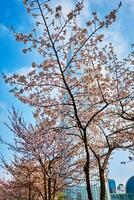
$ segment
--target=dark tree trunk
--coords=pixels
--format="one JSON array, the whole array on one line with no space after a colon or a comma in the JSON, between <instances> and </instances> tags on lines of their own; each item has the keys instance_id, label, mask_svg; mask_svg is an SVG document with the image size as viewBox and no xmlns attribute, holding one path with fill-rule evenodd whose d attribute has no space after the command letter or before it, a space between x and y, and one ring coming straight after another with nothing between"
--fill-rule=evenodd
<instances>
[{"instance_id":1,"label":"dark tree trunk","mask_svg":"<svg viewBox=\"0 0 134 200\"><path fill-rule=\"evenodd\" d=\"M51 200L51 178L49 178L48 181L48 200Z\"/></svg>"},{"instance_id":2,"label":"dark tree trunk","mask_svg":"<svg viewBox=\"0 0 134 200\"><path fill-rule=\"evenodd\" d=\"M44 200L47 200L47 194L46 181L46 175L44 171L43 173L43 177L44 181L43 179L44 184L43 182L44 186L43 185L44 188Z\"/></svg>"},{"instance_id":3,"label":"dark tree trunk","mask_svg":"<svg viewBox=\"0 0 134 200\"><path fill-rule=\"evenodd\" d=\"M90 157L88 147L86 135L86 133L84 133L84 140L86 155L86 162L84 168L84 170L86 178L86 184L87 188L88 200L93 200L91 188L90 177L89 169L90 165Z\"/></svg>"},{"instance_id":4,"label":"dark tree trunk","mask_svg":"<svg viewBox=\"0 0 134 200\"><path fill-rule=\"evenodd\" d=\"M31 179L29 171L28 173L28 179L29 183L28 190L28 200L31 200L32 199L31 194Z\"/></svg>"},{"instance_id":5,"label":"dark tree trunk","mask_svg":"<svg viewBox=\"0 0 134 200\"><path fill-rule=\"evenodd\" d=\"M100 177L100 200L106 200L106 189L105 176L105 171L103 169L99 169Z\"/></svg>"},{"instance_id":6,"label":"dark tree trunk","mask_svg":"<svg viewBox=\"0 0 134 200\"><path fill-rule=\"evenodd\" d=\"M53 194L53 196L52 200L55 200L56 192L56 179L54 179Z\"/></svg>"},{"instance_id":7,"label":"dark tree trunk","mask_svg":"<svg viewBox=\"0 0 134 200\"><path fill-rule=\"evenodd\" d=\"M90 178L89 170L86 165L85 168L86 182L87 188L88 200L93 200L91 189Z\"/></svg>"},{"instance_id":8,"label":"dark tree trunk","mask_svg":"<svg viewBox=\"0 0 134 200\"><path fill-rule=\"evenodd\" d=\"M28 191L28 200L32 200L31 195L31 186L29 186Z\"/></svg>"},{"instance_id":9,"label":"dark tree trunk","mask_svg":"<svg viewBox=\"0 0 134 200\"><path fill-rule=\"evenodd\" d=\"M51 200L51 162L53 161L50 161L48 166L49 174L50 172L50 177L48 179L48 200Z\"/></svg>"}]
</instances>

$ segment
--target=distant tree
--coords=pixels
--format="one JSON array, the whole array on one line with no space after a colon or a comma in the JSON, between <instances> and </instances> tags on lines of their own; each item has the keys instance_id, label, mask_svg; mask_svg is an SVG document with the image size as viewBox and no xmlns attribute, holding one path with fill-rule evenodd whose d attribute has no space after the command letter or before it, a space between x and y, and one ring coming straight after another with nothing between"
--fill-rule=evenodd
<instances>
[{"instance_id":1,"label":"distant tree","mask_svg":"<svg viewBox=\"0 0 134 200\"><path fill-rule=\"evenodd\" d=\"M7 180L0 180L0 199L3 200L18 200L27 199L26 196L25 190L23 190L24 188L23 186L23 189L19 187L18 188L15 181Z\"/></svg>"},{"instance_id":2,"label":"distant tree","mask_svg":"<svg viewBox=\"0 0 134 200\"><path fill-rule=\"evenodd\" d=\"M12 193L9 193L10 197L13 199L24 199L28 200L43 199L41 198L40 198L42 194L40 189L41 183L40 171L39 170L35 162L29 159L20 158L16 158L15 156L14 162L13 160L12 164L7 164L5 160L4 159L2 160L3 166L10 175L11 176L10 181L8 181L6 182L10 184L7 184L7 191L9 190L11 185L12 185Z\"/></svg>"},{"instance_id":3,"label":"distant tree","mask_svg":"<svg viewBox=\"0 0 134 200\"><path fill-rule=\"evenodd\" d=\"M93 17L80 27L78 21L79 14L83 8L84 3L83 1L76 3L75 9L71 11L65 17L61 6L52 9L51 2L47 1L36 0L32 1L26 0L24 3L27 9L36 19L36 27L32 33L28 34L17 33L13 30L16 37L17 41L22 42L28 46L22 51L26 53L35 49L42 56L42 60L41 64L33 62L32 66L33 70L26 75L16 74L10 77L4 75L5 81L9 83L12 87L11 91L22 103L27 103L35 108L34 116L38 119L41 116L55 123L50 126L55 131L63 132L68 138L73 136L77 138L76 142L81 145L84 151L84 158L83 169L85 174L85 178L87 186L88 199L93 200L91 189L91 162L93 156L99 172L101 188L100 196L100 200L105 200L106 196L105 179L105 171L113 149L126 148L133 146L132 137L133 139L133 123L124 120L119 113L121 102L125 102L129 99L133 97L133 89L132 84L133 80L132 59L128 59L121 61L118 60L111 43L102 47L102 43L104 40L104 36L102 33L103 28L108 28L116 19L117 12L121 5L121 2L117 8L112 11L102 20L99 19L97 13L93 11ZM128 65L128 61L132 65Z\"/></svg>"},{"instance_id":4,"label":"distant tree","mask_svg":"<svg viewBox=\"0 0 134 200\"><path fill-rule=\"evenodd\" d=\"M63 193L59 193L58 198L58 200L64 200L65 198L64 197L64 193L62 192Z\"/></svg>"},{"instance_id":5,"label":"distant tree","mask_svg":"<svg viewBox=\"0 0 134 200\"><path fill-rule=\"evenodd\" d=\"M82 160L81 156L76 156L76 150L81 154L81 147L78 143L74 143L72 139L67 137L61 130L56 131L53 127L54 126L53 122L47 119L40 121L35 125L25 123L21 115L13 109L9 116L11 124L7 124L8 128L15 134L14 143L10 144L5 142L15 153L15 159L11 164L7 164L3 158L2 161L4 168L15 178L15 182L19 183L22 188L27 187L25 188L29 191L26 193L29 197L25 199L31 200L39 198L43 200L55 200L59 192L64 190L68 186L74 183L78 183L82 181L82 175L80 174L82 163L81 165Z\"/></svg>"}]
</instances>

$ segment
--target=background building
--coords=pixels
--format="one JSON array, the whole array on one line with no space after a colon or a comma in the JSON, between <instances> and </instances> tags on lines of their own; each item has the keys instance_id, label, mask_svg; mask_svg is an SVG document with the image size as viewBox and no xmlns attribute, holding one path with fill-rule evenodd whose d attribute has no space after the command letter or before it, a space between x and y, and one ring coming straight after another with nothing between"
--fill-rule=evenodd
<instances>
[{"instance_id":1,"label":"background building","mask_svg":"<svg viewBox=\"0 0 134 200\"><path fill-rule=\"evenodd\" d=\"M116 193L116 183L114 179L109 179L108 182L110 193Z\"/></svg>"},{"instance_id":2,"label":"background building","mask_svg":"<svg viewBox=\"0 0 134 200\"><path fill-rule=\"evenodd\" d=\"M126 193L134 193L134 176L130 177L132 178L129 178L128 182L127 180L126 189Z\"/></svg>"}]
</instances>

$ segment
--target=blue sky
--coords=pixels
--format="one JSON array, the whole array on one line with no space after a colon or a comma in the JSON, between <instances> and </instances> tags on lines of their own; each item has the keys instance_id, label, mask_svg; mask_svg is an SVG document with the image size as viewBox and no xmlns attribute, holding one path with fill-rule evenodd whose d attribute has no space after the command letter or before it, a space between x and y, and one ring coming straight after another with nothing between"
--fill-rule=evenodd
<instances>
[{"instance_id":1,"label":"blue sky","mask_svg":"<svg viewBox=\"0 0 134 200\"><path fill-rule=\"evenodd\" d=\"M26 54L26 55L22 53L22 44L18 43L15 39L10 29L11 24L17 32L26 32L32 29L33 21L27 14L22 2L24 0L1 0L0 9L0 135L10 141L12 140L12 135L10 134L8 129L4 126L3 121L8 121L8 110L10 110L12 105L19 109L23 111L26 120L30 121L32 116L31 114L31 110L28 106L24 105L15 99L8 91L8 86L3 82L1 74L4 72L9 74L17 72L24 73L30 69L30 65L33 59L38 58L31 54ZM106 40L108 42L112 42L115 47L116 51L120 57L126 56L129 51L131 43L134 43L134 0L124 0L123 5L120 10L118 14L118 20L113 25L110 29L105 30ZM127 159L127 153L118 152L113 155L114 159L110 163L110 177L114 177L117 182L125 182L130 176L134 174L134 162L124 166L119 165L121 161ZM85 6L86 4L83 14L83 18L81 23L90 16L91 11L97 10L100 16L104 16L109 11L114 8L118 7L119 1L117 0L86 0ZM62 0L58 0L56 1L52 0L53 5L57 2L57 4L61 3L65 6L66 10L69 10L75 1L71 0L66 1ZM0 151L9 159L11 158L11 154L5 146L0 144Z\"/></svg>"},{"instance_id":2,"label":"blue sky","mask_svg":"<svg viewBox=\"0 0 134 200\"><path fill-rule=\"evenodd\" d=\"M24 105L15 99L8 91L9 89L7 85L3 82L2 77L2 72L10 74L17 72L23 72L23 73L29 69L32 59L32 54L30 55L24 55L22 52L22 44L18 43L15 39L12 32L11 33L10 27L12 24L16 31L21 32L27 30L28 32L28 26L29 28L32 24L27 15L25 8L22 3L22 1L16 0L2 0L0 8L0 62L0 128L1 126L0 134L9 140L13 139L12 138L10 134L8 134L8 130L3 123L3 121L7 121L8 111L9 110L10 110L12 106L14 106L18 109L23 110L24 115L26 116L27 120L30 120L31 116L31 112L29 110L28 106ZM7 148L1 144L0 149L0 151L5 155L10 158L10 154L7 152Z\"/></svg>"}]
</instances>

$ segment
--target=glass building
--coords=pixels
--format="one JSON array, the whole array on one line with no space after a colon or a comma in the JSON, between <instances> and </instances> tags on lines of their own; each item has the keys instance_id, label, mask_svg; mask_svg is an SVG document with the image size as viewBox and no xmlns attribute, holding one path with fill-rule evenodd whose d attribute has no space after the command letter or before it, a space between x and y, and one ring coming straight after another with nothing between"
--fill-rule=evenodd
<instances>
[{"instance_id":1,"label":"glass building","mask_svg":"<svg viewBox=\"0 0 134 200\"><path fill-rule=\"evenodd\" d=\"M126 192L129 193L134 193L134 176L133 176L127 181L126 188Z\"/></svg>"},{"instance_id":2,"label":"glass building","mask_svg":"<svg viewBox=\"0 0 134 200\"><path fill-rule=\"evenodd\" d=\"M64 193L64 200L88 200L87 192L86 187L85 185L78 185L76 186L71 186L66 189ZM93 200L99 200L100 195L100 191L99 182L97 183L96 181L96 184L92 184L92 188L91 188L92 190ZM107 200L111 200L109 191L108 184L106 186L107 191L106 192L106 198Z\"/></svg>"}]
</instances>

